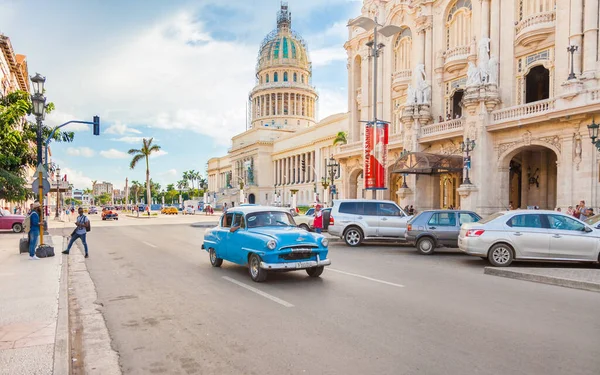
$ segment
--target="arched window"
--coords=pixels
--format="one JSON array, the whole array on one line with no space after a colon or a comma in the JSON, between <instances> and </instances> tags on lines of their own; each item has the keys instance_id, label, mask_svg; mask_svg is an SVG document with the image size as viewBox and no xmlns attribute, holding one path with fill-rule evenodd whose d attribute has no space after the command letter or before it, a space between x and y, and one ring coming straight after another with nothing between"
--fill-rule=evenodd
<instances>
[{"instance_id":1,"label":"arched window","mask_svg":"<svg viewBox=\"0 0 600 375\"><path fill-rule=\"evenodd\" d=\"M519 21L540 13L550 12L555 11L556 0L519 0L519 6L518 11L519 13L518 17Z\"/></svg>"},{"instance_id":2,"label":"arched window","mask_svg":"<svg viewBox=\"0 0 600 375\"><path fill-rule=\"evenodd\" d=\"M273 57L274 59L278 59L279 57L280 43L279 39L275 44L275 48L274 50Z\"/></svg>"},{"instance_id":3,"label":"arched window","mask_svg":"<svg viewBox=\"0 0 600 375\"><path fill-rule=\"evenodd\" d=\"M288 72L284 72L283 77L283 81L286 82L288 81Z\"/></svg>"},{"instance_id":4,"label":"arched window","mask_svg":"<svg viewBox=\"0 0 600 375\"><path fill-rule=\"evenodd\" d=\"M296 46L294 42L291 43L292 54L292 58L296 58L297 57L296 54Z\"/></svg>"},{"instance_id":5,"label":"arched window","mask_svg":"<svg viewBox=\"0 0 600 375\"><path fill-rule=\"evenodd\" d=\"M410 28L403 28L402 32L397 36L394 46L394 72L397 72L411 69L412 39L412 34Z\"/></svg>"},{"instance_id":6,"label":"arched window","mask_svg":"<svg viewBox=\"0 0 600 375\"><path fill-rule=\"evenodd\" d=\"M446 46L447 50L453 50L461 47L465 48L465 55L472 39L471 20L471 11L472 9L471 0L456 0L448 13L446 27Z\"/></svg>"},{"instance_id":7,"label":"arched window","mask_svg":"<svg viewBox=\"0 0 600 375\"><path fill-rule=\"evenodd\" d=\"M541 100L548 99L550 92L550 71L540 64L530 70L526 77L526 103L529 103Z\"/></svg>"},{"instance_id":8,"label":"arched window","mask_svg":"<svg viewBox=\"0 0 600 375\"><path fill-rule=\"evenodd\" d=\"M266 74L266 83L269 83L269 74Z\"/></svg>"},{"instance_id":9,"label":"arched window","mask_svg":"<svg viewBox=\"0 0 600 375\"><path fill-rule=\"evenodd\" d=\"M305 83L305 76L303 75L301 75L301 82L304 83Z\"/></svg>"},{"instance_id":10,"label":"arched window","mask_svg":"<svg viewBox=\"0 0 600 375\"><path fill-rule=\"evenodd\" d=\"M273 81L276 82L278 82L278 73L276 72L275 71Z\"/></svg>"},{"instance_id":11,"label":"arched window","mask_svg":"<svg viewBox=\"0 0 600 375\"><path fill-rule=\"evenodd\" d=\"M283 58L288 58L288 40L285 36L283 39Z\"/></svg>"},{"instance_id":12,"label":"arched window","mask_svg":"<svg viewBox=\"0 0 600 375\"><path fill-rule=\"evenodd\" d=\"M297 82L297 73L294 73L293 76L293 81L296 82Z\"/></svg>"}]
</instances>

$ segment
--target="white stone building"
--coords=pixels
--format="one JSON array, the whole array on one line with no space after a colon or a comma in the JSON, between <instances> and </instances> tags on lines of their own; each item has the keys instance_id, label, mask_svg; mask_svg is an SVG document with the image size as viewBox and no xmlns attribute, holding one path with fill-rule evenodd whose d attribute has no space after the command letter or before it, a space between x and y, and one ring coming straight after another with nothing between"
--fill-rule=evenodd
<instances>
[{"instance_id":1,"label":"white stone building","mask_svg":"<svg viewBox=\"0 0 600 375\"><path fill-rule=\"evenodd\" d=\"M315 167L317 183L325 174L325 160L332 152L341 165L341 178L336 180L340 197L372 197L362 189L364 122L373 120L374 78L377 82L377 104L378 120L390 121L387 190L377 191L377 197L395 200L403 206L414 205L418 210L454 206L485 214L510 207L566 208L584 199L589 206L598 207L600 186L599 165L600 154L591 142L587 127L600 109L600 52L598 48L599 0L364 0L361 15L350 21L348 41L344 45L348 55L348 114L335 115L313 126L314 116L299 116L283 98L293 86L275 87L266 82L266 73L283 72L293 65L296 73L307 73L310 80L310 66L274 54L271 42L281 40L290 27L280 15L278 33L270 35L263 45L257 70L257 86L252 92L253 114L252 129L233 138L233 145L228 156L209 160L209 190L219 192L222 200L239 201L238 181L245 181L244 195L253 194L257 203L272 202L273 192L283 192L284 202L289 202L288 190L299 189L299 204L311 202L312 180L298 181L298 161L306 160ZM373 78L373 63L367 43L373 40L373 30L359 27L358 17L376 19L383 26L398 26L394 35L378 35L378 43L383 44L378 60L378 75ZM476 141L470 155L469 183L465 183L464 154L459 146L468 139ZM331 141L339 130L348 130L348 144L334 148ZM310 103L315 91L302 87ZM248 181L248 170L254 171L253 184ZM572 56L566 49L570 46L578 47ZM289 97L296 99L299 92L291 91ZM233 188L224 190L228 180ZM324 190L317 184L322 198Z\"/></svg>"}]
</instances>

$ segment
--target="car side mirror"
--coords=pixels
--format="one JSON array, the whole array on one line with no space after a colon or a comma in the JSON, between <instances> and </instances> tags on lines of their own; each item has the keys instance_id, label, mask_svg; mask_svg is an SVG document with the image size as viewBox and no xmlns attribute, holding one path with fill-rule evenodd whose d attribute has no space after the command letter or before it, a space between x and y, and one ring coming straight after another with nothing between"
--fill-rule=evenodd
<instances>
[{"instance_id":1,"label":"car side mirror","mask_svg":"<svg viewBox=\"0 0 600 375\"><path fill-rule=\"evenodd\" d=\"M593 232L593 229L590 228L586 226L584 230L587 234L588 233Z\"/></svg>"},{"instance_id":2,"label":"car side mirror","mask_svg":"<svg viewBox=\"0 0 600 375\"><path fill-rule=\"evenodd\" d=\"M238 226L234 226L236 227L231 227L230 230L231 233L235 232L239 229L241 228Z\"/></svg>"}]
</instances>

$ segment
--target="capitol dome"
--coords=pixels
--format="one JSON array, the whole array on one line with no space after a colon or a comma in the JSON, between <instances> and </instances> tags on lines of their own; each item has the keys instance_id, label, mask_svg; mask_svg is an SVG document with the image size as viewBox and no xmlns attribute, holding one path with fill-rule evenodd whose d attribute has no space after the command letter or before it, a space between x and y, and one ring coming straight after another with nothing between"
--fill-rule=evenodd
<instances>
[{"instance_id":1,"label":"capitol dome","mask_svg":"<svg viewBox=\"0 0 600 375\"><path fill-rule=\"evenodd\" d=\"M291 29L291 13L289 12L287 4L283 3L277 17L277 28L266 36L261 45L258 56L257 73L266 68L276 66L287 65L311 71L311 66L307 51L307 46L303 39Z\"/></svg>"}]
</instances>

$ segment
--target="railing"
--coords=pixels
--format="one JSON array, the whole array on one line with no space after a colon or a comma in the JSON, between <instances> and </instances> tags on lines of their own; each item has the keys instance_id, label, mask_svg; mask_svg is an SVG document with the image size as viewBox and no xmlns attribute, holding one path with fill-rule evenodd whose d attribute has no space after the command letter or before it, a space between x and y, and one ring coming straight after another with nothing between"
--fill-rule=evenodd
<instances>
[{"instance_id":1,"label":"railing","mask_svg":"<svg viewBox=\"0 0 600 375\"><path fill-rule=\"evenodd\" d=\"M518 119L551 111L555 110L556 99L547 99L526 104L507 108L492 112L492 123L495 123L507 120Z\"/></svg>"},{"instance_id":2,"label":"railing","mask_svg":"<svg viewBox=\"0 0 600 375\"><path fill-rule=\"evenodd\" d=\"M400 82L408 80L412 77L412 70L410 69L405 69L407 70L403 70L393 73L392 78L394 83L396 82Z\"/></svg>"},{"instance_id":3,"label":"railing","mask_svg":"<svg viewBox=\"0 0 600 375\"><path fill-rule=\"evenodd\" d=\"M305 83L289 81L284 81L282 82L272 82L260 84L256 85L251 92L252 94L257 91L266 89L279 88L298 88L310 90L316 90L314 86Z\"/></svg>"},{"instance_id":4,"label":"railing","mask_svg":"<svg viewBox=\"0 0 600 375\"><path fill-rule=\"evenodd\" d=\"M522 32L528 27L540 24L549 23L553 23L556 17L555 10L536 14L524 19L518 23L515 27L515 32L517 36Z\"/></svg>"},{"instance_id":5,"label":"railing","mask_svg":"<svg viewBox=\"0 0 600 375\"><path fill-rule=\"evenodd\" d=\"M468 56L470 52L470 46L466 45L467 46L460 46L452 48L447 50L445 54L445 60L447 61L457 59Z\"/></svg>"},{"instance_id":6,"label":"railing","mask_svg":"<svg viewBox=\"0 0 600 375\"><path fill-rule=\"evenodd\" d=\"M425 137L463 129L464 125L464 118L458 118L460 119L455 119L445 122L432 124L421 127L421 137Z\"/></svg>"}]
</instances>

